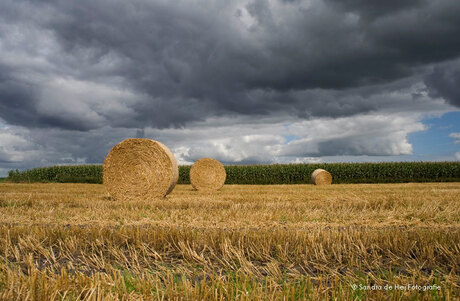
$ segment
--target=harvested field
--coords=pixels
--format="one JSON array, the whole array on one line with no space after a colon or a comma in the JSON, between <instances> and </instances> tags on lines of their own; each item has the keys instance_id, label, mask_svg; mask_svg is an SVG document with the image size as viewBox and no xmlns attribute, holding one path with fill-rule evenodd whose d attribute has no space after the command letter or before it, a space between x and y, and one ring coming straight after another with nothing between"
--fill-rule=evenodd
<instances>
[{"instance_id":1,"label":"harvested field","mask_svg":"<svg viewBox=\"0 0 460 301\"><path fill-rule=\"evenodd\" d=\"M83 299L94 300L118 298L128 300L151 299L240 299L244 300L321 299L439 299L454 300L460 298L460 183L388 184L365 184L320 186L308 185L226 185L217 192L197 192L189 185L180 185L164 200L119 202L108 199L103 185L91 184L22 184L0 183L0 299L39 300Z\"/></svg>"}]
</instances>

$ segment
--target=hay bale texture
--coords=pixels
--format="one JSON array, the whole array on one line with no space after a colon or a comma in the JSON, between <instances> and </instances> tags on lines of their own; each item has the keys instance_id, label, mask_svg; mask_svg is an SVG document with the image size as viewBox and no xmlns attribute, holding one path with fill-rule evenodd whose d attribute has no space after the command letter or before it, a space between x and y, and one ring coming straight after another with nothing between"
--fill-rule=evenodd
<instances>
[{"instance_id":1,"label":"hay bale texture","mask_svg":"<svg viewBox=\"0 0 460 301\"><path fill-rule=\"evenodd\" d=\"M164 145L160 142L148 139L138 138L127 139L114 146L107 155L103 165L103 182L109 194L116 200L151 200L159 197L163 197L170 193L176 185L179 175L177 162L172 152Z\"/></svg>"},{"instance_id":2,"label":"hay bale texture","mask_svg":"<svg viewBox=\"0 0 460 301\"><path fill-rule=\"evenodd\" d=\"M208 158L203 158L196 161L193 165L190 170L190 181L192 186L197 190L218 190L224 185L226 177L226 173L223 165L218 161L214 159Z\"/></svg>"},{"instance_id":3,"label":"hay bale texture","mask_svg":"<svg viewBox=\"0 0 460 301\"><path fill-rule=\"evenodd\" d=\"M313 184L318 185L328 185L332 184L332 175L327 171L323 169L317 169L312 173L311 178L311 180Z\"/></svg>"}]
</instances>

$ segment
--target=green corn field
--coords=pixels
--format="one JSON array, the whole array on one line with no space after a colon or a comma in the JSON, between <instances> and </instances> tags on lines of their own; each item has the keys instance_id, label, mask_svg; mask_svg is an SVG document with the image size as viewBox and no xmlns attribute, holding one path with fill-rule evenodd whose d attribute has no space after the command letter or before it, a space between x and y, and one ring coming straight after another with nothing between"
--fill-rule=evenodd
<instances>
[{"instance_id":1,"label":"green corn field","mask_svg":"<svg viewBox=\"0 0 460 301\"><path fill-rule=\"evenodd\" d=\"M333 183L394 183L417 182L449 182L460 181L460 162L392 162L388 163L333 163L311 164L285 164L263 165L233 165L225 166L227 175L226 184L252 184L256 185L271 184L306 184L311 183L310 174L317 168L327 169L333 176ZM102 183L102 165L74 165L72 166L60 166L44 167L23 171L10 171L7 180L11 182L46 182L69 183ZM189 175L190 166L179 166L179 177L178 184L190 184Z\"/></svg>"}]
</instances>

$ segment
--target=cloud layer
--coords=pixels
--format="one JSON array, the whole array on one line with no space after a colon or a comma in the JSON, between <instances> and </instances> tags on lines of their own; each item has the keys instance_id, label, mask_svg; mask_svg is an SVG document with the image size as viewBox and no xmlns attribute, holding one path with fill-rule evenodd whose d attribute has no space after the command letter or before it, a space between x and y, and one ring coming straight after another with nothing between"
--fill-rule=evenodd
<instances>
[{"instance_id":1,"label":"cloud layer","mask_svg":"<svg viewBox=\"0 0 460 301\"><path fill-rule=\"evenodd\" d=\"M62 160L101 162L111 145L126 137L139 136L158 137L171 144L183 160L188 161L207 155L229 162L273 162L339 155L394 155L409 154L413 151L406 135L424 129L420 121L426 116L458 109L460 96L460 27L460 2L453 0L428 1L420 0L371 2L362 0L286 1L277 0L221 1L132 1L84 0L76 2L62 1L22 1L5 0L0 3L0 116L4 127L0 128L0 161L29 167L35 160L58 163ZM196 135L201 136L194 140L184 139Z\"/></svg>"}]
</instances>

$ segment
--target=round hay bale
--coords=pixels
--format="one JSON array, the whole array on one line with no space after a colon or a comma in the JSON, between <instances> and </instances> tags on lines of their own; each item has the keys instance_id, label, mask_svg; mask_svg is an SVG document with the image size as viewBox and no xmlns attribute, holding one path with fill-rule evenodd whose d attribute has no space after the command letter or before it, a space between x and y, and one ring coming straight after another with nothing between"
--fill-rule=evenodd
<instances>
[{"instance_id":1,"label":"round hay bale","mask_svg":"<svg viewBox=\"0 0 460 301\"><path fill-rule=\"evenodd\" d=\"M312 183L316 185L328 185L332 184L332 175L327 171L323 169L316 169L312 174L311 179Z\"/></svg>"},{"instance_id":2,"label":"round hay bale","mask_svg":"<svg viewBox=\"0 0 460 301\"><path fill-rule=\"evenodd\" d=\"M159 142L153 140L141 138L132 138L123 141L113 147L108 154L103 165L103 182L109 194L116 200L151 200L159 197L163 197L170 193L176 185L179 175L177 162L173 154L166 146Z\"/></svg>"},{"instance_id":3,"label":"round hay bale","mask_svg":"<svg viewBox=\"0 0 460 301\"><path fill-rule=\"evenodd\" d=\"M218 190L224 185L226 177L226 173L223 165L218 161L214 159L208 158L203 158L196 161L193 165L190 170L190 181L192 186L197 190Z\"/></svg>"}]
</instances>

